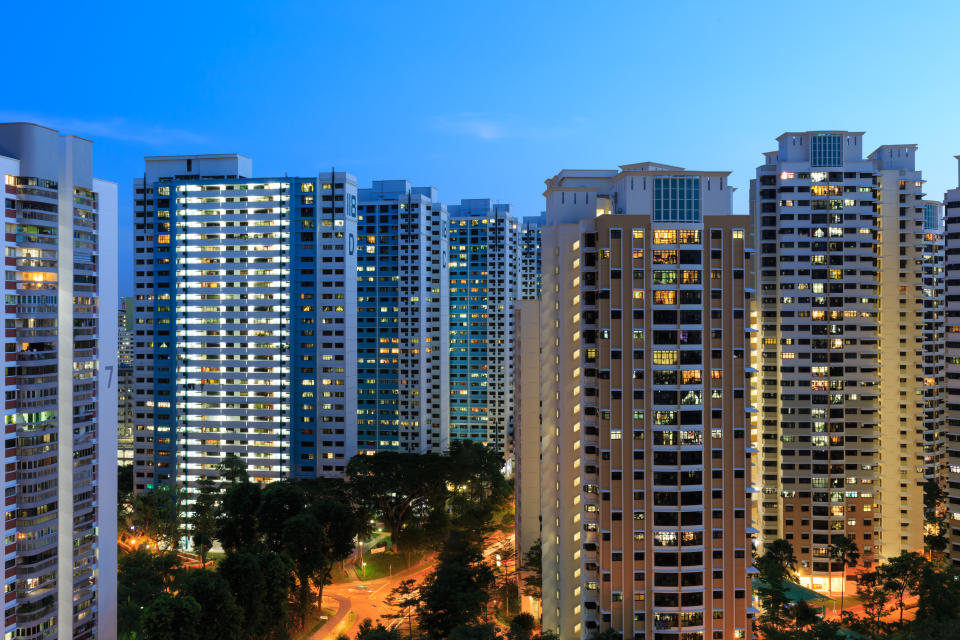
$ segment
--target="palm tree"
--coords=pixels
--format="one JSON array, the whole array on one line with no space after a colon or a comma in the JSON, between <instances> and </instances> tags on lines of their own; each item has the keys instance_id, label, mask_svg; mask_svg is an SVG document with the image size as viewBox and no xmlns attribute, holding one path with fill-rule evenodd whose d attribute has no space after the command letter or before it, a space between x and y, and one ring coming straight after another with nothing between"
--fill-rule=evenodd
<instances>
[{"instance_id":1,"label":"palm tree","mask_svg":"<svg viewBox=\"0 0 960 640\"><path fill-rule=\"evenodd\" d=\"M795 580L796 565L797 560L792 547L789 541L782 539L777 539L765 546L765 555L775 562L785 577L790 580Z\"/></svg>"},{"instance_id":2,"label":"palm tree","mask_svg":"<svg viewBox=\"0 0 960 640\"><path fill-rule=\"evenodd\" d=\"M835 543L829 546L828 551L830 559L841 562L842 566L841 601L841 615L844 609L843 602L846 582L845 581L845 571L848 566L853 567L857 566L860 554L857 544L852 536L846 536L841 538Z\"/></svg>"}]
</instances>

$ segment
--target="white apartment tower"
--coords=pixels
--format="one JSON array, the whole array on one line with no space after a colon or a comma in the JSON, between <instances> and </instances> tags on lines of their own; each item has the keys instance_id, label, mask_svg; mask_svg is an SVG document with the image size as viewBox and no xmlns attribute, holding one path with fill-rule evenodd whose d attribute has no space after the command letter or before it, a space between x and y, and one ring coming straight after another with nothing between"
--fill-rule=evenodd
<instances>
[{"instance_id":1,"label":"white apartment tower","mask_svg":"<svg viewBox=\"0 0 960 640\"><path fill-rule=\"evenodd\" d=\"M939 402L943 376L938 356L943 323L938 228L925 215L922 175L915 167L916 145L886 145L865 156L860 131L787 132L778 138L778 150L767 153L752 184L751 198L759 250L758 281L760 300L760 417L757 448L761 451L759 517L762 541L787 538L797 554L801 584L834 593L843 588L840 564L829 560L828 547L840 537L852 536L862 552L860 567L866 570L902 551L923 549L922 486L925 476L933 476L942 456L938 451L943 415Z\"/></svg>"},{"instance_id":2,"label":"white apartment tower","mask_svg":"<svg viewBox=\"0 0 960 640\"><path fill-rule=\"evenodd\" d=\"M448 207L450 255L449 267L450 381L450 410L449 427L451 439L482 441L507 455L513 431L514 361L514 305L520 294L520 248L519 225L509 204L494 204L490 199L470 199Z\"/></svg>"},{"instance_id":3,"label":"white apartment tower","mask_svg":"<svg viewBox=\"0 0 960 640\"><path fill-rule=\"evenodd\" d=\"M519 380L540 380L541 425L538 456L527 453L537 439L525 433L534 416L520 426L520 500L539 499L540 536L543 544L543 625L567 640L585 638L610 627L627 638L728 639L752 637L751 582L751 463L747 442L751 426L752 275L753 259L749 216L733 214L728 172L699 172L650 162L620 166L619 170L565 170L546 181L546 224L542 228L542 293L539 306L539 331L520 325ZM534 516L522 503L524 545ZM527 343L539 334L539 359ZM521 321L537 306L521 303Z\"/></svg>"},{"instance_id":4,"label":"white apartment tower","mask_svg":"<svg viewBox=\"0 0 960 640\"><path fill-rule=\"evenodd\" d=\"M134 183L136 319L135 352L135 490L144 491L161 484L175 484L192 493L202 477L218 477L218 466L228 453L241 457L253 479L261 481L343 475L346 462L356 453L356 284L356 180L349 173L329 172L313 177L252 177L251 159L235 154L147 157L144 176Z\"/></svg>"},{"instance_id":5,"label":"white apartment tower","mask_svg":"<svg viewBox=\"0 0 960 640\"><path fill-rule=\"evenodd\" d=\"M117 185L93 177L92 142L31 123L0 124L0 174L4 176L5 224L4 246L5 300L3 311L5 354L6 495L4 541L5 638L36 639L111 639L116 637L116 568L117 334Z\"/></svg>"},{"instance_id":6,"label":"white apartment tower","mask_svg":"<svg viewBox=\"0 0 960 640\"><path fill-rule=\"evenodd\" d=\"M437 200L437 190L432 187L414 187L406 180L374 181L371 187L359 190L357 283L358 401L357 424L357 451L364 453L386 450L410 452L441 452L448 448L449 395L448 226L447 207Z\"/></svg>"}]
</instances>

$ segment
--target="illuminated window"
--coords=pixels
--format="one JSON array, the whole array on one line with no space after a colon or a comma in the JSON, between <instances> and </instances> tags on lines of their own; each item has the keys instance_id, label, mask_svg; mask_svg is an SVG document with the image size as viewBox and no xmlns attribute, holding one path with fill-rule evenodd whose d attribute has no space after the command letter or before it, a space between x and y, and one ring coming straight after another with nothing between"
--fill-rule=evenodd
<instances>
[{"instance_id":1,"label":"illuminated window","mask_svg":"<svg viewBox=\"0 0 960 640\"><path fill-rule=\"evenodd\" d=\"M677 270L653 270L653 280L654 284L663 285L676 284L677 280Z\"/></svg>"},{"instance_id":2,"label":"illuminated window","mask_svg":"<svg viewBox=\"0 0 960 640\"><path fill-rule=\"evenodd\" d=\"M656 365L675 365L678 360L678 351L674 350L653 350L653 363Z\"/></svg>"},{"instance_id":3,"label":"illuminated window","mask_svg":"<svg viewBox=\"0 0 960 640\"><path fill-rule=\"evenodd\" d=\"M678 260L678 252L675 250L653 250L653 264L677 264Z\"/></svg>"},{"instance_id":4,"label":"illuminated window","mask_svg":"<svg viewBox=\"0 0 960 640\"><path fill-rule=\"evenodd\" d=\"M676 304L677 292L673 290L656 290L654 293L654 303L659 304L672 305Z\"/></svg>"},{"instance_id":5,"label":"illuminated window","mask_svg":"<svg viewBox=\"0 0 960 640\"><path fill-rule=\"evenodd\" d=\"M653 244L676 244L677 240L677 231L672 229L654 229L653 232L654 235L653 240Z\"/></svg>"},{"instance_id":6,"label":"illuminated window","mask_svg":"<svg viewBox=\"0 0 960 640\"><path fill-rule=\"evenodd\" d=\"M679 244L700 244L700 231L693 229L678 230L678 240Z\"/></svg>"},{"instance_id":7,"label":"illuminated window","mask_svg":"<svg viewBox=\"0 0 960 640\"><path fill-rule=\"evenodd\" d=\"M701 281L701 271L697 270L681 270L681 284L699 284Z\"/></svg>"},{"instance_id":8,"label":"illuminated window","mask_svg":"<svg viewBox=\"0 0 960 640\"><path fill-rule=\"evenodd\" d=\"M638 239L642 240L644 236L644 230L642 229L633 229L632 232L632 236L634 239Z\"/></svg>"},{"instance_id":9,"label":"illuminated window","mask_svg":"<svg viewBox=\"0 0 960 640\"><path fill-rule=\"evenodd\" d=\"M301 192L306 193L310 193L314 192L315 188L314 184L309 182L301 183Z\"/></svg>"},{"instance_id":10,"label":"illuminated window","mask_svg":"<svg viewBox=\"0 0 960 640\"><path fill-rule=\"evenodd\" d=\"M744 230L738 229L734 229L732 232L732 238L735 239L741 239L741 241L744 237Z\"/></svg>"}]
</instances>

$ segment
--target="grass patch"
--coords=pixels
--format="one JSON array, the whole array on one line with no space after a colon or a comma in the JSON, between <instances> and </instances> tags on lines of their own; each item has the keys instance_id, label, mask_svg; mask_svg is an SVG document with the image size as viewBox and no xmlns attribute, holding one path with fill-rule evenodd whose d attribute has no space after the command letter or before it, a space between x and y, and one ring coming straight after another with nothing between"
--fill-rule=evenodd
<instances>
[{"instance_id":1,"label":"grass patch","mask_svg":"<svg viewBox=\"0 0 960 640\"><path fill-rule=\"evenodd\" d=\"M363 580L373 580L389 576L396 573L404 571L413 566L424 556L424 551L412 551L414 552L396 554L389 552L383 552L375 554L365 553L362 560L366 563L361 573L361 566L355 568Z\"/></svg>"},{"instance_id":2,"label":"grass patch","mask_svg":"<svg viewBox=\"0 0 960 640\"><path fill-rule=\"evenodd\" d=\"M335 613L332 609L325 608L319 611L314 611L309 617L302 630L292 636L292 640L305 640L309 638L319 631ZM324 618L321 616L327 616Z\"/></svg>"}]
</instances>

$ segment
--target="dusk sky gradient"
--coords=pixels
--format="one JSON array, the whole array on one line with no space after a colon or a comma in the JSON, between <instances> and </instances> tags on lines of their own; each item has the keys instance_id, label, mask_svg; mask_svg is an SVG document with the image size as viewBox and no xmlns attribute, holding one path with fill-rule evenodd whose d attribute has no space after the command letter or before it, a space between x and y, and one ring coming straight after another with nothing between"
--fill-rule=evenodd
<instances>
[{"instance_id":1,"label":"dusk sky gradient","mask_svg":"<svg viewBox=\"0 0 960 640\"><path fill-rule=\"evenodd\" d=\"M536 215L543 209L543 181L563 168L607 168L649 160L697 169L731 170L737 212L746 213L749 180L778 135L788 130L839 129L866 131L865 150L884 144L916 143L931 199L958 185L955 155L960 153L960 2L767 2L270 2L12 3L3 9L3 55L9 74L0 108L0 121L32 121L94 140L95 175L119 182L121 226L121 294L132 294L131 180L142 172L144 155L238 152L252 157L256 176L311 175L334 166L355 174L362 188L375 179L401 179L437 187L444 203L477 196L513 204L517 216Z\"/></svg>"}]
</instances>

